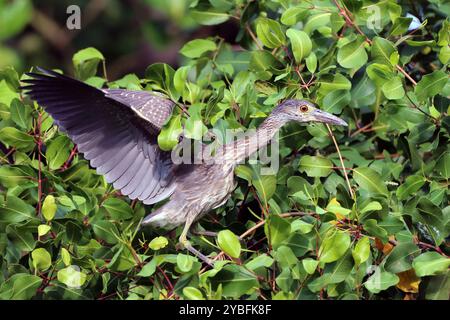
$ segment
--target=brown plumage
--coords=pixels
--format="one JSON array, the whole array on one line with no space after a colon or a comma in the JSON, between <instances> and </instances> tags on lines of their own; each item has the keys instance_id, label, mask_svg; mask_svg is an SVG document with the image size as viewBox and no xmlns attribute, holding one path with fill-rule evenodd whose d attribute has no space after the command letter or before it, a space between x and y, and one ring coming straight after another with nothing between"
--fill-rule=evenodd
<instances>
[{"instance_id":1,"label":"brown plumage","mask_svg":"<svg viewBox=\"0 0 450 320\"><path fill-rule=\"evenodd\" d=\"M143 219L142 225L169 229L185 224L180 240L182 245L208 263L210 260L192 247L187 239L187 232L193 223L211 210L220 206L230 197L235 187L234 170L236 166L270 141L278 130L289 121L306 122L321 122L340 125L347 125L343 120L316 108L311 102L304 100L287 100L276 107L272 113L252 135L222 146L208 161L198 164L172 164L170 153L160 150L157 143L157 136L173 110L175 103L159 95L145 91L131 91L119 89L98 89L76 80L52 71L38 69L41 73L29 73L30 79L22 80L29 85L23 87L25 93L38 102L54 119L56 123L78 146L79 150L99 174L103 174L108 182L132 199L139 199L145 204L151 204L169 198L168 202Z\"/></svg>"}]
</instances>

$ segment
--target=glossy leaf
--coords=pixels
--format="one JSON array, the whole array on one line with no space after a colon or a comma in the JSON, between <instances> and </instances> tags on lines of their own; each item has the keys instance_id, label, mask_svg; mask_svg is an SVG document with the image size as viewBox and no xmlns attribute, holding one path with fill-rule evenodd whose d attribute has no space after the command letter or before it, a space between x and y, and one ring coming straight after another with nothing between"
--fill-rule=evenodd
<instances>
[{"instance_id":1,"label":"glossy leaf","mask_svg":"<svg viewBox=\"0 0 450 320\"><path fill-rule=\"evenodd\" d=\"M294 29L289 29L285 32L287 36L290 40L294 57L296 62L299 63L305 58L308 57L311 52L312 47L312 43L307 33L303 31Z\"/></svg>"},{"instance_id":2,"label":"glossy leaf","mask_svg":"<svg viewBox=\"0 0 450 320\"><path fill-rule=\"evenodd\" d=\"M240 256L241 248L240 242L238 237L232 232L229 230L223 230L218 233L217 240L218 245L225 253L234 258L238 258Z\"/></svg>"}]
</instances>

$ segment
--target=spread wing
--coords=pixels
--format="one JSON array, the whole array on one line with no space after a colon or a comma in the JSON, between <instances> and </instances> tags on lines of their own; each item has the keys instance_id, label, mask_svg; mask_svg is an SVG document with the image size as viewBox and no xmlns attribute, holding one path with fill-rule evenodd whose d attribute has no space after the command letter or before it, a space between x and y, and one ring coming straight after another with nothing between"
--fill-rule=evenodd
<instances>
[{"instance_id":1,"label":"spread wing","mask_svg":"<svg viewBox=\"0 0 450 320\"><path fill-rule=\"evenodd\" d=\"M112 183L114 187L130 198L142 200L146 204L151 204L167 198L173 193L175 186L170 153L159 149L157 143L157 136L162 126L173 110L174 103L166 98L144 91L130 91L119 89L98 89L79 81L49 70L39 68L39 73L27 73L31 78L22 81L28 84L22 87L27 95L38 102L54 119L57 125L78 145L78 149L96 170L100 174L104 174L108 183Z\"/></svg>"}]
</instances>

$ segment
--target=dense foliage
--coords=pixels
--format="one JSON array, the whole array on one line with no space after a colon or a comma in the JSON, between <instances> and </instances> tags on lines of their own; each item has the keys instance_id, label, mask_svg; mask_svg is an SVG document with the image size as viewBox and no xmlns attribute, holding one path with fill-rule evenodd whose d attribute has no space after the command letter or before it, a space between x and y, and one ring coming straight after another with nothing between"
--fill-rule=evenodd
<instances>
[{"instance_id":1,"label":"dense foliage","mask_svg":"<svg viewBox=\"0 0 450 320\"><path fill-rule=\"evenodd\" d=\"M450 288L447 238L449 234L450 208L448 204L450 168L449 131L449 107L450 83L448 74L450 26L448 1L439 0L399 3L393 0L316 0L306 1L272 0L254 1L211 0L177 2L189 20L204 25L234 23L240 28L234 45L219 37L197 39L186 43L180 51L185 63L177 69L161 63L149 65L142 80L132 73L114 82L106 79L107 64L102 54L94 48L83 49L73 56L75 76L95 86L159 91L186 106L189 116L178 107L158 138L160 147L171 150L180 134L199 140L209 127L219 131L256 127L280 100L293 97L311 99L324 109L345 119L350 126L329 128L320 124L304 126L291 124L282 129L280 143L280 170L274 175L261 175L256 166L248 164L237 167L238 185L229 201L201 221L203 229L219 232L217 237L192 235L192 243L203 253L216 259L214 268L203 266L197 258L175 248L181 228L168 233L138 229L139 220L154 209L122 196L98 176L64 133L60 132L40 106L20 94L19 82L24 76L5 66L0 73L0 299L424 299L448 299ZM8 4L0 0L0 9Z\"/></svg>"}]
</instances>

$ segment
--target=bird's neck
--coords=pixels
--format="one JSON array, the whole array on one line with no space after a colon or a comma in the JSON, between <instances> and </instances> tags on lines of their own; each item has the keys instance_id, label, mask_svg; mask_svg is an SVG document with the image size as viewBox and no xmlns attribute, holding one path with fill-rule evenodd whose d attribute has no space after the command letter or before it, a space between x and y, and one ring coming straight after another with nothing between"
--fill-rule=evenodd
<instances>
[{"instance_id":1,"label":"bird's neck","mask_svg":"<svg viewBox=\"0 0 450 320\"><path fill-rule=\"evenodd\" d=\"M263 122L257 129L244 134L233 141L224 146L224 157L228 163L232 163L235 165L241 163L252 155L261 148L267 145L273 138L278 131L287 121L281 121L270 116L263 121Z\"/></svg>"}]
</instances>

